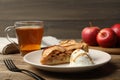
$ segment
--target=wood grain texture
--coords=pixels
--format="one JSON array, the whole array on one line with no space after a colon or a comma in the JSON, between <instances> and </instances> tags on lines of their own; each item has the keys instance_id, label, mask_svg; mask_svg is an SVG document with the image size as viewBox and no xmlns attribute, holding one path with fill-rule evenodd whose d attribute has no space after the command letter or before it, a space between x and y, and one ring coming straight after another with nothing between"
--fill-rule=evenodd
<instances>
[{"instance_id":1,"label":"wood grain texture","mask_svg":"<svg viewBox=\"0 0 120 80\"><path fill-rule=\"evenodd\" d=\"M84 27L88 26L88 22L92 20L93 24L98 26L102 28L105 27L109 27L115 23L120 23L120 0L0 0L0 36L6 36L4 29L8 26L13 25L15 21L26 20L41 20L45 21L45 31L44 35L48 35L57 37L58 38L77 38L75 39L81 38L81 31ZM12 35L10 36L15 37L15 34L13 33L10 34Z\"/></svg>"},{"instance_id":2,"label":"wood grain texture","mask_svg":"<svg viewBox=\"0 0 120 80\"><path fill-rule=\"evenodd\" d=\"M52 20L80 20L97 19L119 19L120 17L120 0L86 0L88 1L84 0L1 0L0 3L0 19L5 20L13 20L26 19L26 20L31 19Z\"/></svg>"},{"instance_id":3,"label":"wood grain texture","mask_svg":"<svg viewBox=\"0 0 120 80\"><path fill-rule=\"evenodd\" d=\"M116 54L120 55L120 48L105 48L98 46L89 46L89 48L99 50L101 50L111 54Z\"/></svg>"},{"instance_id":4,"label":"wood grain texture","mask_svg":"<svg viewBox=\"0 0 120 80\"><path fill-rule=\"evenodd\" d=\"M73 38L80 39L81 37L81 31L84 27L88 26L88 22L91 21L96 25L100 27L100 28L113 26L112 25L115 23L120 23L120 0L0 0L0 37L2 36L6 36L4 29L8 26L13 25L15 21L24 20L41 20L45 21L45 31L44 35L48 35L57 37L58 38L63 39L67 38L68 39ZM86 80L92 79L90 80L120 80L120 55L112 55L112 59L111 62L101 67L91 71L83 73L73 73L69 74L61 73L48 72L40 70L37 69L25 63L22 58L19 54L13 54L9 55L0 55L0 80L32 80L34 79L26 75L20 73L16 73L8 71L5 66L1 59L6 58L13 58L18 67L28 69L42 76L47 80L56 80L60 79L65 80L73 80L77 79ZM14 33L12 32L10 36L15 37Z\"/></svg>"},{"instance_id":5,"label":"wood grain texture","mask_svg":"<svg viewBox=\"0 0 120 80\"><path fill-rule=\"evenodd\" d=\"M100 67L90 71L85 72L69 73L63 73L51 72L40 70L24 62L22 56L21 58L20 54L16 54L2 55L0 54L0 80L35 80L29 76L25 74L14 72L9 71L4 64L2 60L5 58L12 58L14 62L17 66L17 67L26 69L30 70L34 72L40 76L41 76L47 80L91 80L89 79L94 80L120 80L120 55L112 55L111 54L112 58L110 62Z\"/></svg>"},{"instance_id":6,"label":"wood grain texture","mask_svg":"<svg viewBox=\"0 0 120 80\"><path fill-rule=\"evenodd\" d=\"M44 36L52 36L56 37L60 39L66 39L64 38L69 39L80 39L81 37L81 32L83 28L89 26L89 21L92 21L94 26L97 26L101 28L101 29L105 27L111 27L113 24L118 23L120 22L120 19L107 19L105 20L44 20L45 26ZM14 25L14 22L19 20L0 20L0 36L5 37L6 35L4 31L4 30L7 26L11 26ZM9 33L12 34L9 36L14 37L15 37L15 33L13 32Z\"/></svg>"}]
</instances>

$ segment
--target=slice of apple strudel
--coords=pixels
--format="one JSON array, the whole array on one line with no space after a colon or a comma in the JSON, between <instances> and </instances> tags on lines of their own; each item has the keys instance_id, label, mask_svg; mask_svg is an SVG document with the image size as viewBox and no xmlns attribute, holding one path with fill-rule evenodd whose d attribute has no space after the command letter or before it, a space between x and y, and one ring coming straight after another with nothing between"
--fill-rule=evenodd
<instances>
[{"instance_id":1,"label":"slice of apple strudel","mask_svg":"<svg viewBox=\"0 0 120 80\"><path fill-rule=\"evenodd\" d=\"M58 45L56 45L49 47L48 48L43 50L41 60L40 59L41 64L48 65L50 65L61 64L70 62L70 57L73 51L77 49L85 49L83 50L88 51L88 45L86 43L82 42L78 43L72 40L68 41L64 41L66 42L64 44L63 42Z\"/></svg>"}]
</instances>

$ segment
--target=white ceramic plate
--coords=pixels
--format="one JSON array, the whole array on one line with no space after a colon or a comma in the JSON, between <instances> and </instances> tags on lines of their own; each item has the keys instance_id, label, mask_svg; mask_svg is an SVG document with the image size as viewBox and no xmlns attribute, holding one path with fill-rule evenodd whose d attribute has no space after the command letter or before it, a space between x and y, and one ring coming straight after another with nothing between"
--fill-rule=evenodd
<instances>
[{"instance_id":1,"label":"white ceramic plate","mask_svg":"<svg viewBox=\"0 0 120 80\"><path fill-rule=\"evenodd\" d=\"M28 54L24 56L24 61L30 64L31 65L32 65L37 68L48 71L59 72L76 72L85 71L97 68L97 67L101 66L106 63L110 61L111 60L111 56L107 53L99 50L89 49L89 54L93 59L95 64L91 66L75 66L73 67L69 66L69 62L68 64L52 65L42 65L40 62L40 61L42 50L35 51L31 52Z\"/></svg>"}]
</instances>

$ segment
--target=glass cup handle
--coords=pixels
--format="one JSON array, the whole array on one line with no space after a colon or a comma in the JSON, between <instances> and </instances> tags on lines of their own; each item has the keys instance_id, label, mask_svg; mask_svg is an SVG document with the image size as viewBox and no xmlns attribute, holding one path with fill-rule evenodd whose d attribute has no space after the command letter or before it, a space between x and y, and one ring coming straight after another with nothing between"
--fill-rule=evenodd
<instances>
[{"instance_id":1,"label":"glass cup handle","mask_svg":"<svg viewBox=\"0 0 120 80\"><path fill-rule=\"evenodd\" d=\"M15 28L14 26L7 26L9 27L5 28L6 36L7 40L10 42L19 50L19 48L16 42L10 39L9 33L12 29L16 29Z\"/></svg>"}]
</instances>

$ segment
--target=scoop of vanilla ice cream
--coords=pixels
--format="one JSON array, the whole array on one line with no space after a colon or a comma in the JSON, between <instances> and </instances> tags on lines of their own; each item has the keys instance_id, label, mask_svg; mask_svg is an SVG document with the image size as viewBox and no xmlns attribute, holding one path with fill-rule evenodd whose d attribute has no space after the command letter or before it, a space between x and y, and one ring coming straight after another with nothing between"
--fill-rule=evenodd
<instances>
[{"instance_id":1,"label":"scoop of vanilla ice cream","mask_svg":"<svg viewBox=\"0 0 120 80\"><path fill-rule=\"evenodd\" d=\"M78 49L72 52L74 53L71 54L70 61L70 66L89 66L94 64L92 59L87 53L86 51L85 53L85 51L81 49Z\"/></svg>"}]
</instances>

